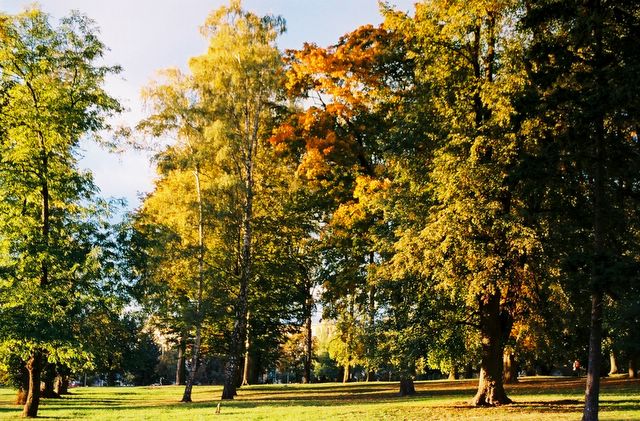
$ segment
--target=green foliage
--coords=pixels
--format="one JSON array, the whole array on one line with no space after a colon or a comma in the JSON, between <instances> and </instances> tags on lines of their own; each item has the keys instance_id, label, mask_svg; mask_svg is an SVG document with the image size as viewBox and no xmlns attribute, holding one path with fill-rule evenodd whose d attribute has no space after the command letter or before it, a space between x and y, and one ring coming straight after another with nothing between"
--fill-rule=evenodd
<instances>
[{"instance_id":1,"label":"green foliage","mask_svg":"<svg viewBox=\"0 0 640 421\"><path fill-rule=\"evenodd\" d=\"M96 190L90 174L78 169L78 150L80 137L95 137L99 131L108 128L106 119L121 108L102 88L105 77L119 69L98 64L106 47L98 40L92 20L76 13L62 19L57 27L51 26L48 16L38 9L30 9L16 16L0 15L0 128L0 252L0 338L3 353L10 352L25 360L36 350L44 351L49 360L79 366L90 364L92 354L85 328L93 308L117 305L116 290L118 276L115 270L113 240L106 220L111 214L110 206L96 199Z\"/></svg>"}]
</instances>

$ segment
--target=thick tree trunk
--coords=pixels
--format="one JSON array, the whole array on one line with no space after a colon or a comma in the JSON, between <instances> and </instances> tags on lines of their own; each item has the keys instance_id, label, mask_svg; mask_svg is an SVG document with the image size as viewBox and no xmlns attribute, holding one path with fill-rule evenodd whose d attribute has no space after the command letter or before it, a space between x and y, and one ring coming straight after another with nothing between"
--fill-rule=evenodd
<instances>
[{"instance_id":1,"label":"thick tree trunk","mask_svg":"<svg viewBox=\"0 0 640 421\"><path fill-rule=\"evenodd\" d=\"M509 384L518 383L517 366L514 356L512 352L509 351L504 353L503 362L503 371L504 373L503 378L504 384Z\"/></svg>"},{"instance_id":2,"label":"thick tree trunk","mask_svg":"<svg viewBox=\"0 0 640 421\"><path fill-rule=\"evenodd\" d=\"M636 379L638 376L638 367L637 369L638 356L637 354L633 354L629 356L628 371L628 377L631 379Z\"/></svg>"},{"instance_id":3,"label":"thick tree trunk","mask_svg":"<svg viewBox=\"0 0 640 421\"><path fill-rule=\"evenodd\" d=\"M68 388L69 386L69 376L65 374L58 374L55 379L54 386L54 392L60 396L62 395L69 394Z\"/></svg>"},{"instance_id":4,"label":"thick tree trunk","mask_svg":"<svg viewBox=\"0 0 640 421\"><path fill-rule=\"evenodd\" d=\"M464 377L465 379L469 379L473 378L474 372L474 368L472 364L470 363L469 363L465 366L464 371Z\"/></svg>"},{"instance_id":5,"label":"thick tree trunk","mask_svg":"<svg viewBox=\"0 0 640 421\"><path fill-rule=\"evenodd\" d=\"M236 371L235 366L237 362L231 360L235 358L234 356L230 356L229 361L225 364L223 390L222 394L221 399L225 400L229 400L233 399L236 395L235 376Z\"/></svg>"},{"instance_id":6,"label":"thick tree trunk","mask_svg":"<svg viewBox=\"0 0 640 421\"><path fill-rule=\"evenodd\" d=\"M610 369L608 374L611 375L618 374L619 370L616 357L615 352L616 351L612 350L610 352Z\"/></svg>"},{"instance_id":7,"label":"thick tree trunk","mask_svg":"<svg viewBox=\"0 0 640 421\"><path fill-rule=\"evenodd\" d=\"M27 362L26 367L29 374L29 385L28 392L23 411L23 417L29 418L33 418L37 417L40 400L41 370L42 372L42 355L39 351L35 351L31 356Z\"/></svg>"},{"instance_id":8,"label":"thick tree trunk","mask_svg":"<svg viewBox=\"0 0 640 421\"><path fill-rule=\"evenodd\" d=\"M48 363L43 371L41 375L42 382L40 395L42 398L57 399L62 398L55 390L56 373L56 369L55 364Z\"/></svg>"},{"instance_id":9,"label":"thick tree trunk","mask_svg":"<svg viewBox=\"0 0 640 421\"><path fill-rule=\"evenodd\" d=\"M399 395L402 396L411 396L416 394L415 387L413 381L413 380L410 376L408 377L402 377L400 381L400 386Z\"/></svg>"},{"instance_id":10,"label":"thick tree trunk","mask_svg":"<svg viewBox=\"0 0 640 421\"><path fill-rule=\"evenodd\" d=\"M452 367L448 374L448 380L452 381L457 379L457 370L455 366L452 366Z\"/></svg>"},{"instance_id":11,"label":"thick tree trunk","mask_svg":"<svg viewBox=\"0 0 640 421\"><path fill-rule=\"evenodd\" d=\"M250 361L249 380L250 384L256 384L265 382L263 378L264 371L262 367L261 360L261 355L259 351L253 350L250 357Z\"/></svg>"},{"instance_id":12,"label":"thick tree trunk","mask_svg":"<svg viewBox=\"0 0 640 421\"><path fill-rule=\"evenodd\" d=\"M112 367L107 374L106 379L107 386L112 387L116 386L117 374L116 370Z\"/></svg>"},{"instance_id":13,"label":"thick tree trunk","mask_svg":"<svg viewBox=\"0 0 640 421\"><path fill-rule=\"evenodd\" d=\"M482 347L481 356L481 362L479 382L477 393L471 403L476 406L492 406L513 403L507 396L503 386L503 353L504 349L503 338L508 336L508 332L503 331L500 308L500 295L499 291L479 302L480 316L480 328Z\"/></svg>"},{"instance_id":14,"label":"thick tree trunk","mask_svg":"<svg viewBox=\"0 0 640 421\"><path fill-rule=\"evenodd\" d=\"M186 342L184 338L181 338L178 347L178 354L176 370L176 385L185 385L186 374L185 373L185 364L186 360L185 358Z\"/></svg>"}]
</instances>

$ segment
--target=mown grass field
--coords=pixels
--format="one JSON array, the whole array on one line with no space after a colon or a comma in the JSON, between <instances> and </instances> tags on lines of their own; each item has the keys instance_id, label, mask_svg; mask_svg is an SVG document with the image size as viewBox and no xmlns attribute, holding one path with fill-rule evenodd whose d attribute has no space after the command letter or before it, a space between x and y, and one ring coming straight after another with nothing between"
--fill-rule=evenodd
<instances>
[{"instance_id":1,"label":"mown grass field","mask_svg":"<svg viewBox=\"0 0 640 421\"><path fill-rule=\"evenodd\" d=\"M75 420L217 420L442 420L576 420L580 418L583 398L584 379L568 378L543 378L531 377L522 379L519 384L508 386L508 393L516 404L495 408L473 408L467 403L474 393L476 381L429 381L416 383L417 396L406 398L397 397L398 384L385 382L341 384L285 385L264 385L243 387L235 401L222 403L221 414L215 416L215 410L221 391L217 386L194 387L194 403L184 404L177 402L181 397L183 388L178 386L109 388L101 387L72 389L72 394L63 399L43 401L39 414L42 419ZM640 420L640 381L621 378L603 379L601 399L601 420ZM13 404L15 392L9 389L0 389L0 420L20 419L21 408Z\"/></svg>"}]
</instances>

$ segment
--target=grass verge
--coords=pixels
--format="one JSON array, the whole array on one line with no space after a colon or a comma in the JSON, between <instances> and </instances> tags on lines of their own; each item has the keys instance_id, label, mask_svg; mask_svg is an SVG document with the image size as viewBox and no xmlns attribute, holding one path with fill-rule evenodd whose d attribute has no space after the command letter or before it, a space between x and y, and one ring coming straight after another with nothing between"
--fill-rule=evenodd
<instances>
[{"instance_id":1,"label":"grass verge","mask_svg":"<svg viewBox=\"0 0 640 421\"><path fill-rule=\"evenodd\" d=\"M507 387L508 394L514 400L515 404L493 408L474 408L467 403L475 392L476 380L416 382L417 396L403 398L397 397L398 383L384 382L341 384L281 385L259 385L240 388L236 400L222 402L220 415L214 415L221 392L221 386L195 386L191 405L179 403L183 390L181 386L99 388L77 388L62 399L46 399L42 401L39 414L42 419L75 420L157 420L170 421L218 419L225 420L459 420L575 420L580 418L583 403L584 379L529 377ZM602 381L600 420L640 420L640 381L621 378L609 378ZM13 404L16 391L0 388L0 420L20 419L21 408Z\"/></svg>"}]
</instances>

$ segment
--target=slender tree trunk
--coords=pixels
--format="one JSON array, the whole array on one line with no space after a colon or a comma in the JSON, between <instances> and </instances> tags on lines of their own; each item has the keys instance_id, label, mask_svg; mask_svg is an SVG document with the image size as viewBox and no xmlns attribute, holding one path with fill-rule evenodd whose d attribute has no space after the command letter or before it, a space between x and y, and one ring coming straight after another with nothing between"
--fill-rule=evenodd
<instances>
[{"instance_id":1,"label":"slender tree trunk","mask_svg":"<svg viewBox=\"0 0 640 421\"><path fill-rule=\"evenodd\" d=\"M368 355L366 380L367 382L371 380L375 377L375 371L373 366L377 349L375 327L375 319L376 309L375 302L376 288L373 284L369 286L368 307L368 338L367 342L368 347L367 352ZM374 254L372 251L369 255L369 261L370 265L374 265Z\"/></svg>"},{"instance_id":2,"label":"slender tree trunk","mask_svg":"<svg viewBox=\"0 0 640 421\"><path fill-rule=\"evenodd\" d=\"M594 254L592 264L591 297L592 304L586 388L585 393L585 403L582 421L598 421L601 360L601 351L603 312L603 299L602 286L606 282L603 278L603 258L605 254L605 222L606 214L605 209L607 205L605 195L605 161L606 157L604 117L600 114L595 120L595 165L593 177L593 196L594 200L593 221ZM601 23L597 21L602 14L600 0L593 0L589 6L590 11L593 15L593 32L595 45L594 58L596 70L596 81L600 89L607 89L605 84L600 73L603 64L602 30ZM600 107L600 103L594 103L595 110Z\"/></svg>"},{"instance_id":3,"label":"slender tree trunk","mask_svg":"<svg viewBox=\"0 0 640 421\"><path fill-rule=\"evenodd\" d=\"M503 386L503 354L504 348L503 339L508 332L503 332L501 319L500 304L500 293L498 291L480 302L480 329L482 346L481 355L481 362L479 382L477 393L471 403L476 406L492 406L513 403L507 396Z\"/></svg>"},{"instance_id":4,"label":"slender tree trunk","mask_svg":"<svg viewBox=\"0 0 640 421\"><path fill-rule=\"evenodd\" d=\"M503 369L504 373L503 380L505 384L509 384L518 383L517 366L515 361L513 353L509 351L504 353L503 362Z\"/></svg>"},{"instance_id":5,"label":"slender tree trunk","mask_svg":"<svg viewBox=\"0 0 640 421\"><path fill-rule=\"evenodd\" d=\"M245 118L246 147L244 151L245 199L242 222L242 239L240 267L240 284L233 332L231 338L230 354L224 370L225 375L222 396L223 400L233 399L236 394L236 379L239 373L239 362L243 353L243 348L246 329L246 320L248 308L248 289L252 274L252 230L254 183L253 174L254 160L257 147L261 97L256 108L253 125L251 125L249 110L246 111Z\"/></svg>"},{"instance_id":6,"label":"slender tree trunk","mask_svg":"<svg viewBox=\"0 0 640 421\"><path fill-rule=\"evenodd\" d=\"M181 402L192 402L191 394L198 368L199 357L201 341L202 311L204 272L204 221L202 195L199 166L197 163L194 170L195 184L198 208L198 285L196 307L196 318L195 320L196 334L192 351L192 359L191 368L186 383L185 388Z\"/></svg>"},{"instance_id":7,"label":"slender tree trunk","mask_svg":"<svg viewBox=\"0 0 640 421\"><path fill-rule=\"evenodd\" d=\"M636 379L638 376L638 370L637 366L638 358L638 354L635 354L635 353L630 355L629 359L628 370L628 377L631 379Z\"/></svg>"},{"instance_id":8,"label":"slender tree trunk","mask_svg":"<svg viewBox=\"0 0 640 421\"><path fill-rule=\"evenodd\" d=\"M618 374L619 370L616 357L615 352L616 351L612 350L610 352L610 368L609 375Z\"/></svg>"},{"instance_id":9,"label":"slender tree trunk","mask_svg":"<svg viewBox=\"0 0 640 421\"><path fill-rule=\"evenodd\" d=\"M585 397L585 404L582 421L598 421L599 400L601 357L602 323L603 311L602 312L603 302L602 293L596 291L592 293L591 329L590 336L586 386Z\"/></svg>"},{"instance_id":10,"label":"slender tree trunk","mask_svg":"<svg viewBox=\"0 0 640 421\"><path fill-rule=\"evenodd\" d=\"M29 374L29 386L28 393L23 410L23 417L29 418L33 418L37 417L40 400L40 387L41 381L42 361L43 357L40 351L36 351L31 356L27 362L26 367Z\"/></svg>"},{"instance_id":11,"label":"slender tree trunk","mask_svg":"<svg viewBox=\"0 0 640 421\"><path fill-rule=\"evenodd\" d=\"M249 380L250 358L249 350L250 342L250 324L249 326L250 313L251 312L247 311L247 319L246 323L247 329L246 328L245 353L242 382L241 385L244 386L249 385Z\"/></svg>"},{"instance_id":12,"label":"slender tree trunk","mask_svg":"<svg viewBox=\"0 0 640 421\"><path fill-rule=\"evenodd\" d=\"M307 289L309 292L307 299L305 311L306 311L306 316L305 325L306 329L305 344L304 373L303 379L303 383L311 383L311 376L313 356L312 318L311 314L313 306L313 300L312 293L308 287Z\"/></svg>"},{"instance_id":13,"label":"slender tree trunk","mask_svg":"<svg viewBox=\"0 0 640 421\"><path fill-rule=\"evenodd\" d=\"M23 417L30 418L36 418L38 412L40 400L40 392L43 357L42 352L36 349L27 361L26 366L29 377L29 384L28 391L23 410ZM41 212L42 232L42 238L44 245L48 248L49 242L50 220L48 177L48 157L44 138L41 133L40 135L42 166L42 171L40 175L42 208ZM42 262L40 278L40 288L45 288L49 282L49 276L48 259L46 255Z\"/></svg>"},{"instance_id":14,"label":"slender tree trunk","mask_svg":"<svg viewBox=\"0 0 640 421\"><path fill-rule=\"evenodd\" d=\"M192 351L191 362L191 369L187 378L185 388L181 402L189 403L193 401L191 397L193 387L195 382L195 377L197 373L198 367L199 352L201 341L201 326L198 324L196 327L196 334Z\"/></svg>"},{"instance_id":15,"label":"slender tree trunk","mask_svg":"<svg viewBox=\"0 0 640 421\"><path fill-rule=\"evenodd\" d=\"M400 388L399 395L402 396L411 396L416 394L414 383L412 377L408 376L403 376L400 380Z\"/></svg>"},{"instance_id":16,"label":"slender tree trunk","mask_svg":"<svg viewBox=\"0 0 640 421\"><path fill-rule=\"evenodd\" d=\"M48 250L49 243L50 221L50 217L48 179L48 157L44 143L44 140L41 136L42 150L42 155L43 173L41 176L41 190L42 208L41 212L42 232L43 241ZM40 283L40 287L46 287L49 283L49 276L48 257L42 261Z\"/></svg>"},{"instance_id":17,"label":"slender tree trunk","mask_svg":"<svg viewBox=\"0 0 640 421\"><path fill-rule=\"evenodd\" d=\"M185 359L186 341L184 337L181 337L178 346L178 354L176 370L176 385L185 385L185 377L186 379L185 370Z\"/></svg>"},{"instance_id":18,"label":"slender tree trunk","mask_svg":"<svg viewBox=\"0 0 640 421\"><path fill-rule=\"evenodd\" d=\"M343 378L342 382L344 383L348 383L350 378L350 368L349 364L345 364L343 374Z\"/></svg>"}]
</instances>

